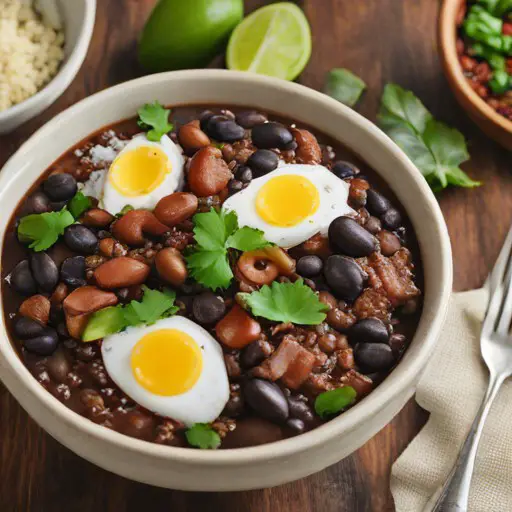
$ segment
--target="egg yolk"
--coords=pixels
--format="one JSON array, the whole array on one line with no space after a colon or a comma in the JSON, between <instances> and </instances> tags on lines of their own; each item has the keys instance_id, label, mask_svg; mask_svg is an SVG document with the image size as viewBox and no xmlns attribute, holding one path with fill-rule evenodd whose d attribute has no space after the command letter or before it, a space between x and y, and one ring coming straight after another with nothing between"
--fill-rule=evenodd
<instances>
[{"instance_id":1,"label":"egg yolk","mask_svg":"<svg viewBox=\"0 0 512 512\"><path fill-rule=\"evenodd\" d=\"M268 180L260 189L256 197L256 211L261 218L268 223L276 226L285 227L291 227L298 224L311 215L315 213L319 206L320 202L319 192L313 183L308 179L302 176L296 175L281 175Z\"/></svg>"},{"instance_id":2,"label":"egg yolk","mask_svg":"<svg viewBox=\"0 0 512 512\"><path fill-rule=\"evenodd\" d=\"M167 173L171 171L171 165L165 152L160 148L153 146L141 146L131 150L127 151L119 155L112 164L109 174L109 180L113 187L124 196L133 197L150 193L162 183Z\"/></svg>"},{"instance_id":3,"label":"egg yolk","mask_svg":"<svg viewBox=\"0 0 512 512\"><path fill-rule=\"evenodd\" d=\"M131 365L134 376L138 383L152 394L164 396L178 395L184 393L193 387L200 375L203 364L201 349L193 338L186 333L176 329L161 329L149 333L143 336L132 349L131 356Z\"/></svg>"}]
</instances>

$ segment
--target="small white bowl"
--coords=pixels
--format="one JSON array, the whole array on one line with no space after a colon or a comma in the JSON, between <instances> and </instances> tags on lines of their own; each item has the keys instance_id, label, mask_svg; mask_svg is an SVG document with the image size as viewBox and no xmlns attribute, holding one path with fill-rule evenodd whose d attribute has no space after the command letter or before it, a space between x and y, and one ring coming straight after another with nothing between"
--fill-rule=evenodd
<instances>
[{"instance_id":1,"label":"small white bowl","mask_svg":"<svg viewBox=\"0 0 512 512\"><path fill-rule=\"evenodd\" d=\"M89 135L106 125L134 116L141 104L156 100L166 105L199 104L240 105L279 113L306 124L338 140L359 155L386 180L408 213L419 241L425 277L425 292L422 316L413 340L401 361L381 385L354 407L333 420L307 433L271 444L239 449L211 451L163 446L135 439L95 424L73 412L55 398L38 383L23 364L10 342L4 325L2 303L0 310L0 379L32 417L56 439L82 457L110 471L135 480L163 487L199 491L229 491L269 487L303 477L327 467L353 452L385 426L401 409L414 392L421 375L433 352L442 326L452 287L452 263L448 233L436 199L420 173L400 149L373 124L349 108L318 92L297 84L253 74L218 70L196 70L158 74L131 81L100 92L78 103L56 117L32 136L6 164L0 175L0 244L13 211L45 169L64 152Z\"/></svg>"},{"instance_id":2,"label":"small white bowl","mask_svg":"<svg viewBox=\"0 0 512 512\"><path fill-rule=\"evenodd\" d=\"M12 131L25 122L33 118L51 105L68 87L77 74L85 58L93 32L96 8L96 0L58 0L59 9L63 22L65 37L65 57L57 74L46 86L34 95L22 102L0 112L0 134L4 134Z\"/></svg>"}]
</instances>

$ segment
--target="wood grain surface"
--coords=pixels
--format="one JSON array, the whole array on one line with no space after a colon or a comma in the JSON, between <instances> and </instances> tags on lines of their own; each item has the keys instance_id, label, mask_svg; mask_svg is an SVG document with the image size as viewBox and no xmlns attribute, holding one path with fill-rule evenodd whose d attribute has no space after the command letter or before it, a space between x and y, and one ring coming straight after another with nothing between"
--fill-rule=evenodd
<instances>
[{"instance_id":1,"label":"wood grain surface","mask_svg":"<svg viewBox=\"0 0 512 512\"><path fill-rule=\"evenodd\" d=\"M480 286L493 263L512 217L512 183L510 155L478 131L455 102L442 73L436 46L436 24L440 2L430 0L305 0L300 3L311 23L313 35L313 54L300 82L317 89L322 87L325 73L333 67L347 67L362 77L368 85L368 92L356 110L374 121L383 84L392 81L414 91L437 117L459 128L469 140L472 160L463 167L474 177L484 181L484 187L471 191L457 189L444 192L439 198L449 228L453 246L456 291ZM159 510L180 511L221 510L227 512L300 512L381 511L394 510L389 484L390 466L426 421L426 415L412 400L392 422L358 451L338 464L309 478L272 489L239 493L192 493L164 490L132 482L104 471L81 459L55 441L34 423L0 384L0 511L81 512ZM95 32L85 64L69 89L49 110L8 136L0 136L0 167L28 136L59 112L92 93L142 74L135 60L136 37L156 0L99 0ZM270 1L246 0L247 12Z\"/></svg>"}]
</instances>

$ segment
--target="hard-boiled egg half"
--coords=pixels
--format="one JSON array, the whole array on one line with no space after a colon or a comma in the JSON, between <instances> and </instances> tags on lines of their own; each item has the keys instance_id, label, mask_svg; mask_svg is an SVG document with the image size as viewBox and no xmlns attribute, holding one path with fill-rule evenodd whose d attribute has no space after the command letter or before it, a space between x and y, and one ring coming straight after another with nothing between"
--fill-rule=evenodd
<instances>
[{"instance_id":1,"label":"hard-boiled egg half","mask_svg":"<svg viewBox=\"0 0 512 512\"><path fill-rule=\"evenodd\" d=\"M227 199L224 203L223 208L237 213L239 225L252 227L263 231L266 239L284 248L291 248L307 240L318 232L326 234L331 221L342 215L352 215L356 213L347 204L349 185L323 166L317 165L289 164L284 165L262 177L253 180L248 187Z\"/></svg>"},{"instance_id":2,"label":"hard-boiled egg half","mask_svg":"<svg viewBox=\"0 0 512 512\"><path fill-rule=\"evenodd\" d=\"M112 163L108 171L104 184L103 193L100 199L101 206L113 215L117 214L128 204L136 209L141 208L153 209L162 197L166 196L182 187L184 179L184 158L181 150L167 135L163 135L159 142L149 141L145 134L138 134L125 146Z\"/></svg>"},{"instance_id":3,"label":"hard-boiled egg half","mask_svg":"<svg viewBox=\"0 0 512 512\"><path fill-rule=\"evenodd\" d=\"M222 411L229 398L229 384L221 348L217 341L204 329L192 321L179 316L159 320L151 326L141 326L131 327L122 332L104 338L101 348L105 367L112 380L129 396L138 403L152 412L181 421L188 426L198 423L207 423L216 419Z\"/></svg>"}]
</instances>

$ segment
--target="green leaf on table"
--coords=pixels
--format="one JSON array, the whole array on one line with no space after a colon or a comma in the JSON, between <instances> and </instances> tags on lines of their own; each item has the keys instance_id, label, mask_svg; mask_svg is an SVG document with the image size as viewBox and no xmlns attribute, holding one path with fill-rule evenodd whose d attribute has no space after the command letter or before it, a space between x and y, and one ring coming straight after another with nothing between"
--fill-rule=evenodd
<instances>
[{"instance_id":1,"label":"green leaf on table","mask_svg":"<svg viewBox=\"0 0 512 512\"><path fill-rule=\"evenodd\" d=\"M139 117L138 124L140 128L147 132L146 137L147 135L148 140L158 142L162 137L173 129L173 125L168 121L170 110L165 108L157 101L146 104L138 110L138 115Z\"/></svg>"},{"instance_id":2,"label":"green leaf on table","mask_svg":"<svg viewBox=\"0 0 512 512\"><path fill-rule=\"evenodd\" d=\"M215 449L219 447L221 443L221 440L219 435L212 427L207 424L201 423L197 423L185 431L185 435L189 444L192 446L202 449Z\"/></svg>"},{"instance_id":3,"label":"green leaf on table","mask_svg":"<svg viewBox=\"0 0 512 512\"><path fill-rule=\"evenodd\" d=\"M340 102L352 108L357 102L366 88L364 81L347 69L341 68L333 68L328 74L324 89L325 93Z\"/></svg>"},{"instance_id":4,"label":"green leaf on table","mask_svg":"<svg viewBox=\"0 0 512 512\"><path fill-rule=\"evenodd\" d=\"M79 190L75 195L69 202L67 206L70 212L76 220L86 211L91 208L92 204L91 198L86 196Z\"/></svg>"},{"instance_id":5,"label":"green leaf on table","mask_svg":"<svg viewBox=\"0 0 512 512\"><path fill-rule=\"evenodd\" d=\"M317 396L314 405L315 411L321 418L325 419L341 411L350 405L355 401L357 394L354 388L350 386L345 386L324 392Z\"/></svg>"},{"instance_id":6,"label":"green leaf on table","mask_svg":"<svg viewBox=\"0 0 512 512\"><path fill-rule=\"evenodd\" d=\"M460 186L469 188L479 186L480 182L475 181L468 177L460 168L460 164L468 160L469 156L465 140L462 134L457 130L435 120L419 99L410 91L405 90L396 84L387 84L381 100L381 105L378 117L379 125L387 134L407 155L415 165L422 173L433 190L438 191L450 185Z\"/></svg>"},{"instance_id":7,"label":"green leaf on table","mask_svg":"<svg viewBox=\"0 0 512 512\"><path fill-rule=\"evenodd\" d=\"M29 244L29 248L33 249L36 252L44 251L53 245L64 232L64 229L75 222L73 215L65 208L57 212L51 212L39 214L32 214L21 218L17 230L18 237L21 242Z\"/></svg>"},{"instance_id":8,"label":"green leaf on table","mask_svg":"<svg viewBox=\"0 0 512 512\"><path fill-rule=\"evenodd\" d=\"M285 323L289 322L302 325L317 325L321 323L325 320L328 307L320 301L318 297L309 286L305 285L302 279L299 279L293 283L281 283L274 281L271 286L265 285L260 290L250 293L240 293L241 298L251 310L254 315L271 320Z\"/></svg>"}]
</instances>

